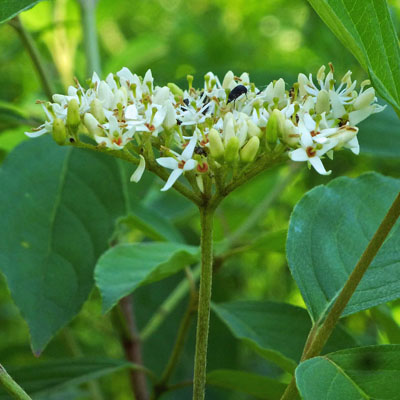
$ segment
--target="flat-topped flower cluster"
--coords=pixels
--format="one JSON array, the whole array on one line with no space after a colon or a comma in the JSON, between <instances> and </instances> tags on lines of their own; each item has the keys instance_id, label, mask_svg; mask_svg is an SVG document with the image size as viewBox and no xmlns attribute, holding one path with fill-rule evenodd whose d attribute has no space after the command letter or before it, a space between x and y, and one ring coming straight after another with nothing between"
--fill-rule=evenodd
<instances>
[{"instance_id":1,"label":"flat-topped flower cluster","mask_svg":"<svg viewBox=\"0 0 400 400\"><path fill-rule=\"evenodd\" d=\"M158 165L173 170L162 190L168 190L184 172L189 171L196 176L198 187L203 191L201 174L212 174L212 168L231 168L255 162L265 154L286 154L294 161L306 161L321 174L328 174L321 160L325 155L332 158L335 150L349 148L355 155L359 153L357 124L372 114L380 111L384 108L377 104L374 90L368 81L362 81L360 91L356 92L356 81L352 81L350 70L339 82L335 81L333 68L331 64L327 74L323 65L318 72L315 84L311 75L299 74L297 82L289 87L282 78L272 82L260 91L245 73L236 77L230 70L221 82L217 76L210 72L205 75L204 83L200 89L193 88L193 77L188 76L188 87L183 89L171 83L166 86L155 86L152 74L149 69L143 78L124 68L116 74L110 74L102 81L94 72L87 91L79 84L69 87L67 95L53 95L53 103L41 103L47 116L47 121L33 132L25 133L32 138L50 132L59 145L80 140L79 134L89 134L98 145L114 150L128 151L137 158L139 166L130 180L138 182L145 168L146 157L153 156Z\"/></svg>"}]
</instances>

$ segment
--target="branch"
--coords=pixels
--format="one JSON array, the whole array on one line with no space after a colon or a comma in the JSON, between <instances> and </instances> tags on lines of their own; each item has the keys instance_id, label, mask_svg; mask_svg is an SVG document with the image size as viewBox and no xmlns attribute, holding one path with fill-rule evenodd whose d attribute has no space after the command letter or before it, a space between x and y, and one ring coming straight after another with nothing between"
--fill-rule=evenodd
<instances>
[{"instance_id":1,"label":"branch","mask_svg":"<svg viewBox=\"0 0 400 400\"><path fill-rule=\"evenodd\" d=\"M362 278L384 242L400 215L400 192L393 203L355 267L325 318L317 323L312 329L308 337L301 360L303 361L319 355L330 336L347 304L354 293ZM294 376L281 399L284 400L294 399L298 393Z\"/></svg>"},{"instance_id":2,"label":"branch","mask_svg":"<svg viewBox=\"0 0 400 400\"><path fill-rule=\"evenodd\" d=\"M49 101L52 101L52 96L54 93L47 75L46 70L44 66L43 61L37 47L34 42L31 35L23 26L19 16L15 16L9 23L16 31L19 35L20 39L28 53L36 70L44 92L46 95Z\"/></svg>"},{"instance_id":3,"label":"branch","mask_svg":"<svg viewBox=\"0 0 400 400\"><path fill-rule=\"evenodd\" d=\"M132 296L127 296L120 300L119 305L119 309L115 309L115 313L119 313L115 317L114 321L119 331L126 358L133 363L139 366L143 366L141 350L141 343L137 332L136 323L134 318L132 300ZM146 377L143 370L137 368L133 368L130 370L131 384L136 400L148 400L149 398Z\"/></svg>"},{"instance_id":4,"label":"branch","mask_svg":"<svg viewBox=\"0 0 400 400\"><path fill-rule=\"evenodd\" d=\"M19 386L7 372L1 364L0 365L0 382L11 396L16 399L23 400L32 400L30 396Z\"/></svg>"}]
</instances>

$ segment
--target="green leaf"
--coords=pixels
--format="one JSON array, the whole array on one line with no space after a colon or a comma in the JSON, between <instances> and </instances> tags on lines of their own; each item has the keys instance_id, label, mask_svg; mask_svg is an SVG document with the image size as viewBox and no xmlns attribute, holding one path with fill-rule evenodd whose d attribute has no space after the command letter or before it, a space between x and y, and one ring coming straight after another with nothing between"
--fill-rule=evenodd
<instances>
[{"instance_id":1,"label":"green leaf","mask_svg":"<svg viewBox=\"0 0 400 400\"><path fill-rule=\"evenodd\" d=\"M296 370L296 382L303 400L334 400L338 399L355 400L369 399L392 400L399 398L400 388L400 345L381 345L345 350L308 360L300 364Z\"/></svg>"},{"instance_id":2,"label":"green leaf","mask_svg":"<svg viewBox=\"0 0 400 400\"><path fill-rule=\"evenodd\" d=\"M382 97L400 112L400 51L397 36L389 12L386 0L308 0L312 6L325 23L357 59L363 68L369 73L372 83Z\"/></svg>"},{"instance_id":3,"label":"green leaf","mask_svg":"<svg viewBox=\"0 0 400 400\"><path fill-rule=\"evenodd\" d=\"M135 368L135 365L125 361L101 359L71 359L40 363L36 365L23 367L7 368L9 373L18 384L22 386L29 395L36 395L54 392L70 386L78 385L127 368ZM1 395L0 398L9 399L7 395Z\"/></svg>"},{"instance_id":4,"label":"green leaf","mask_svg":"<svg viewBox=\"0 0 400 400\"><path fill-rule=\"evenodd\" d=\"M0 172L0 226L0 268L6 277L13 298L30 328L33 350L39 354L54 334L77 314L93 286L93 271L97 258L106 250L118 216L134 213L148 186L146 180L138 184L129 183L129 174L135 167L105 155L56 145L48 136L25 142L16 148L5 161ZM143 224L151 224L150 219L139 215ZM153 212L151 219L159 219L158 223L164 219ZM167 227L160 235L169 240ZM166 228L169 223L164 220Z\"/></svg>"},{"instance_id":5,"label":"green leaf","mask_svg":"<svg viewBox=\"0 0 400 400\"><path fill-rule=\"evenodd\" d=\"M279 400L281 397L287 385L274 379L255 374L242 371L230 370L215 370L207 374L207 385L228 389L245 393L261 399L270 400Z\"/></svg>"},{"instance_id":6,"label":"green leaf","mask_svg":"<svg viewBox=\"0 0 400 400\"><path fill-rule=\"evenodd\" d=\"M27 10L31 8L42 0L2 0L0 8L0 23L4 23L17 15L22 12Z\"/></svg>"},{"instance_id":7,"label":"green leaf","mask_svg":"<svg viewBox=\"0 0 400 400\"><path fill-rule=\"evenodd\" d=\"M358 136L362 155L366 153L384 158L395 158L400 159L400 135L398 134L400 131L400 121L398 117L391 107L387 107L382 112L371 115L368 119L359 124L360 132Z\"/></svg>"},{"instance_id":8,"label":"green leaf","mask_svg":"<svg viewBox=\"0 0 400 400\"><path fill-rule=\"evenodd\" d=\"M306 310L288 304L265 301L240 301L212 305L212 309L228 327L236 338L241 339L262 356L278 365L285 370L293 372L299 360L308 334L311 328L311 322ZM331 341L327 345L326 350L330 351L345 347L357 346L355 342L346 332L339 328L334 334Z\"/></svg>"},{"instance_id":9,"label":"green leaf","mask_svg":"<svg viewBox=\"0 0 400 400\"><path fill-rule=\"evenodd\" d=\"M96 266L95 273L96 284L99 288L101 292L103 301L103 313L107 312L123 297L131 293L140 286L161 280L175 273L199 259L199 248L194 246L190 246L179 243L167 242L151 242L146 243L120 244L110 249L100 257Z\"/></svg>"},{"instance_id":10,"label":"green leaf","mask_svg":"<svg viewBox=\"0 0 400 400\"><path fill-rule=\"evenodd\" d=\"M400 189L400 180L369 172L355 179L342 177L334 180L325 186L318 186L307 193L296 206L291 216L287 242L287 255L289 266L302 294L312 319L316 321L325 314L336 298L389 208ZM344 311L343 315L348 315L400 297L400 253L397 249L400 245L399 223L397 224L373 261Z\"/></svg>"}]
</instances>

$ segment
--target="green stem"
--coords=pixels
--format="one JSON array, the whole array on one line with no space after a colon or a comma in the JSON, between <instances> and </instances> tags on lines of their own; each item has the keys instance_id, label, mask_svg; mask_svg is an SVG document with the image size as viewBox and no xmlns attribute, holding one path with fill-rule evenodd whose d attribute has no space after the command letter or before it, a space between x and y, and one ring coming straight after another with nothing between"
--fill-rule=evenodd
<instances>
[{"instance_id":1,"label":"green stem","mask_svg":"<svg viewBox=\"0 0 400 400\"><path fill-rule=\"evenodd\" d=\"M310 333L306 343L301 361L303 361L319 355L330 336L347 304L354 293L362 278L384 242L400 215L400 192L393 203L362 255L328 313L322 321L318 321ZM298 394L294 376L282 397L281 400L287 400L294 399Z\"/></svg>"},{"instance_id":2,"label":"green stem","mask_svg":"<svg viewBox=\"0 0 400 400\"><path fill-rule=\"evenodd\" d=\"M20 16L15 16L9 23L16 31L19 35L20 39L28 53L36 70L44 92L49 100L52 101L52 96L54 92L49 81L47 72L40 54L30 34L24 27L19 17Z\"/></svg>"},{"instance_id":3,"label":"green stem","mask_svg":"<svg viewBox=\"0 0 400 400\"><path fill-rule=\"evenodd\" d=\"M0 382L11 396L16 399L23 400L32 400L30 396L19 386L7 372L1 364L0 365Z\"/></svg>"},{"instance_id":4,"label":"green stem","mask_svg":"<svg viewBox=\"0 0 400 400\"><path fill-rule=\"evenodd\" d=\"M200 208L201 234L201 272L199 293L198 314L196 340L194 375L193 396L193 400L203 400L205 396L206 372L207 353L211 296L213 263L213 223L214 209L206 205Z\"/></svg>"},{"instance_id":5,"label":"green stem","mask_svg":"<svg viewBox=\"0 0 400 400\"><path fill-rule=\"evenodd\" d=\"M81 8L81 14L84 43L86 59L86 68L88 77L92 76L93 72L95 72L101 75L101 66L100 59L96 26L96 8L97 0L79 0Z\"/></svg>"}]
</instances>

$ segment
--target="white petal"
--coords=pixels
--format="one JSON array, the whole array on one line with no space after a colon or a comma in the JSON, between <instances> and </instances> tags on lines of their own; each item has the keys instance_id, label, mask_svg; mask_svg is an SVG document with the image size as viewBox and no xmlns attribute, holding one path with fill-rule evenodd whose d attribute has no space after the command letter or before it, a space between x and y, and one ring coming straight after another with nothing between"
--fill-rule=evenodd
<instances>
[{"instance_id":1,"label":"white petal","mask_svg":"<svg viewBox=\"0 0 400 400\"><path fill-rule=\"evenodd\" d=\"M31 138L35 138L40 136L48 132L49 132L46 127L45 127L41 129L33 132L25 132L25 135Z\"/></svg>"},{"instance_id":2,"label":"white petal","mask_svg":"<svg viewBox=\"0 0 400 400\"><path fill-rule=\"evenodd\" d=\"M186 161L190 159L191 159L195 147L197 143L197 135L196 131L195 131L188 144L184 150L182 154L182 159Z\"/></svg>"},{"instance_id":3,"label":"white petal","mask_svg":"<svg viewBox=\"0 0 400 400\"><path fill-rule=\"evenodd\" d=\"M117 119L114 116L110 116L109 121L109 131L112 135L115 132L120 132L119 127Z\"/></svg>"},{"instance_id":4,"label":"white petal","mask_svg":"<svg viewBox=\"0 0 400 400\"><path fill-rule=\"evenodd\" d=\"M178 161L171 157L160 157L162 158L157 158L156 160L158 164L166 168L173 169L177 169L178 167Z\"/></svg>"},{"instance_id":5,"label":"white petal","mask_svg":"<svg viewBox=\"0 0 400 400\"><path fill-rule=\"evenodd\" d=\"M194 169L197 165L197 161L192 159L191 159L187 161L184 166L183 170L186 171Z\"/></svg>"},{"instance_id":6,"label":"white petal","mask_svg":"<svg viewBox=\"0 0 400 400\"><path fill-rule=\"evenodd\" d=\"M306 152L302 147L291 152L289 152L289 157L294 161L305 161L309 158Z\"/></svg>"},{"instance_id":7,"label":"white petal","mask_svg":"<svg viewBox=\"0 0 400 400\"><path fill-rule=\"evenodd\" d=\"M130 179L131 182L135 182L135 183L139 182L142 176L145 169L145 160L143 156L141 155L139 155L140 159L138 167L132 175Z\"/></svg>"},{"instance_id":8,"label":"white petal","mask_svg":"<svg viewBox=\"0 0 400 400\"><path fill-rule=\"evenodd\" d=\"M308 130L311 131L315 130L316 124L316 123L310 115L309 113L305 113L303 118L304 122L305 125Z\"/></svg>"},{"instance_id":9,"label":"white petal","mask_svg":"<svg viewBox=\"0 0 400 400\"><path fill-rule=\"evenodd\" d=\"M138 114L136 106L133 104L127 107L125 111L125 115L126 119L136 119L138 118Z\"/></svg>"},{"instance_id":10,"label":"white petal","mask_svg":"<svg viewBox=\"0 0 400 400\"><path fill-rule=\"evenodd\" d=\"M161 191L165 191L167 190L173 185L183 172L183 170L178 168L179 169L174 169L170 175L166 183L162 189L161 190Z\"/></svg>"},{"instance_id":11,"label":"white petal","mask_svg":"<svg viewBox=\"0 0 400 400\"><path fill-rule=\"evenodd\" d=\"M355 111L349 113L349 121L350 125L354 126L356 125L371 115L374 111L374 106L368 106L368 107Z\"/></svg>"},{"instance_id":12,"label":"white petal","mask_svg":"<svg viewBox=\"0 0 400 400\"><path fill-rule=\"evenodd\" d=\"M322 162L319 157L312 157L308 159L310 160L309 161L314 168L319 174L324 175L328 175L332 172L330 171L326 171L324 167Z\"/></svg>"},{"instance_id":13,"label":"white petal","mask_svg":"<svg viewBox=\"0 0 400 400\"><path fill-rule=\"evenodd\" d=\"M332 107L332 112L334 116L334 118L341 118L346 112L346 111L340 100L340 99L337 93L331 90L329 93Z\"/></svg>"}]
</instances>

